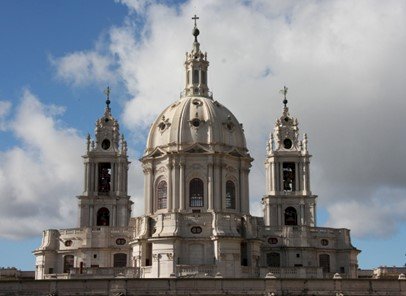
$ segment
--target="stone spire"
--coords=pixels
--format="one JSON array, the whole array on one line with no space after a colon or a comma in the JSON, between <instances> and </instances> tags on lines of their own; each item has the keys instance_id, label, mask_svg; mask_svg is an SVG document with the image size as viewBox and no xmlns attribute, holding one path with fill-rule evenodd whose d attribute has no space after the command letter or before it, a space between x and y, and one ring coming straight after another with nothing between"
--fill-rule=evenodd
<instances>
[{"instance_id":1,"label":"stone spire","mask_svg":"<svg viewBox=\"0 0 406 296\"><path fill-rule=\"evenodd\" d=\"M194 27L192 32L194 39L192 50L190 53L186 53L185 67L186 77L185 89L182 96L194 96L211 97L208 87L207 82L207 72L209 63L207 60L207 53L203 53L200 49L200 44L197 38L200 33L196 21L200 18L195 15L192 19L194 20Z\"/></svg>"}]
</instances>

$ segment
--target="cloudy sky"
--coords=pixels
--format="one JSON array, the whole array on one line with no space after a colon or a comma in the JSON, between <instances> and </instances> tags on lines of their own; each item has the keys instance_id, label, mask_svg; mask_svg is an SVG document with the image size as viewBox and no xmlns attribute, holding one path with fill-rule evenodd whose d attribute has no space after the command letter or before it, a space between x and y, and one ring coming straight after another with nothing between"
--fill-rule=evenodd
<instances>
[{"instance_id":1,"label":"cloudy sky","mask_svg":"<svg viewBox=\"0 0 406 296\"><path fill-rule=\"evenodd\" d=\"M363 251L359 257L361 268L370 268L382 265L404 265L406 260L406 134L404 130L406 109L406 55L406 2L399 0L275 1L271 0L143 1L136 0L104 1L18 1L4 0L0 5L0 189L0 266L14 266L24 269L34 269L34 261L31 251L39 245L42 229L75 227L77 223L77 197L82 191L82 155L85 150L85 137L88 132L93 133L95 120L102 114L104 107L103 89L109 84L112 89L112 110L129 142L131 152L130 191L134 201L134 215L142 214L143 177L138 160L142 153L150 124L162 109L177 100L184 86L183 60L192 43L193 14L199 15L200 42L210 61L209 86L216 99L229 108L244 125L249 149L255 159L250 178L251 214L261 215L260 200L264 192L265 180L263 163L267 138L282 110L280 90L285 84L289 89L288 98L291 115L298 118L301 132L308 132L310 150L313 155L311 167L313 193L318 195L318 225L350 228L354 245Z\"/></svg>"}]
</instances>

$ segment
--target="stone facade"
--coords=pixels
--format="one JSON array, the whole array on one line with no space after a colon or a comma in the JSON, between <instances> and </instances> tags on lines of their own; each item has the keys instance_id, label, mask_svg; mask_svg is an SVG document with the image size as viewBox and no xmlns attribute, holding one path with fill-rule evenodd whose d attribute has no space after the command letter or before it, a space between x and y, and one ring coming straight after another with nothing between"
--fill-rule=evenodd
<instances>
[{"instance_id":1,"label":"stone facade","mask_svg":"<svg viewBox=\"0 0 406 296\"><path fill-rule=\"evenodd\" d=\"M84 192L79 198L80 228L44 231L42 246L35 250L37 279L62 278L107 278L116 276L146 278L200 277L255 278L272 275L278 278L332 278L336 272L345 278L357 278L357 249L351 245L349 229L317 228L316 211L317 196L312 194L310 186L310 158L307 135L299 140L298 121L289 114L286 97L285 105L267 145L267 158L265 163L266 189L262 202L264 210L264 217L252 217L249 210L249 173L252 161L246 142L243 127L226 107L214 99L208 88L208 65L207 54L202 52L198 40L199 30L195 27L192 51L186 54L185 67L185 87L180 99L163 110L151 127L144 154L141 159L144 175L145 203L144 216L130 218L132 202L127 194L127 173L129 164L125 139L120 136L118 123L111 114L108 96L104 115L96 122L95 140L87 139L87 150L84 156Z\"/></svg>"},{"instance_id":2,"label":"stone facade","mask_svg":"<svg viewBox=\"0 0 406 296\"><path fill-rule=\"evenodd\" d=\"M112 296L171 295L208 295L212 296L223 295L282 296L300 296L307 295L330 296L406 296L406 280L381 280L343 279L339 280L329 279L249 279L243 280L237 279L117 279L58 280L38 281L0 281L0 296L7 295L55 295L62 296L85 295Z\"/></svg>"}]
</instances>

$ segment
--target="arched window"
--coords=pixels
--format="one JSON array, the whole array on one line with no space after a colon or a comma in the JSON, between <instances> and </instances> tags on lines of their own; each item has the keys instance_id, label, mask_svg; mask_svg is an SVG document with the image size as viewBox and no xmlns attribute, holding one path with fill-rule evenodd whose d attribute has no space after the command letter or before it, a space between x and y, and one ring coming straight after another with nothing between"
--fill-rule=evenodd
<instances>
[{"instance_id":1,"label":"arched window","mask_svg":"<svg viewBox=\"0 0 406 296\"><path fill-rule=\"evenodd\" d=\"M235 186L234 182L230 181L227 181L226 184L226 208L229 209L235 209L235 199L236 193L235 195L236 189L235 191Z\"/></svg>"},{"instance_id":2,"label":"arched window","mask_svg":"<svg viewBox=\"0 0 406 296\"><path fill-rule=\"evenodd\" d=\"M204 184L202 180L198 178L195 178L190 181L189 193L190 207L203 207L204 203Z\"/></svg>"},{"instance_id":3,"label":"arched window","mask_svg":"<svg viewBox=\"0 0 406 296\"><path fill-rule=\"evenodd\" d=\"M111 188L111 163L99 163L98 166L99 170L98 181L98 190L99 194L103 195L107 195L110 192Z\"/></svg>"},{"instance_id":4,"label":"arched window","mask_svg":"<svg viewBox=\"0 0 406 296\"><path fill-rule=\"evenodd\" d=\"M74 266L74 256L72 255L68 255L64 256L64 265L63 265L64 267L63 272L65 273L69 273L70 271Z\"/></svg>"},{"instance_id":5,"label":"arched window","mask_svg":"<svg viewBox=\"0 0 406 296\"><path fill-rule=\"evenodd\" d=\"M114 267L126 267L127 263L127 255L124 253L117 253L115 254L114 255Z\"/></svg>"},{"instance_id":6,"label":"arched window","mask_svg":"<svg viewBox=\"0 0 406 296\"><path fill-rule=\"evenodd\" d=\"M296 209L292 207L289 207L285 209L285 225L298 225L297 220L297 213Z\"/></svg>"},{"instance_id":7,"label":"arched window","mask_svg":"<svg viewBox=\"0 0 406 296\"><path fill-rule=\"evenodd\" d=\"M330 272L330 256L327 254L320 254L319 257L319 268L320 266L323 270L323 272L328 273Z\"/></svg>"},{"instance_id":8,"label":"arched window","mask_svg":"<svg viewBox=\"0 0 406 296\"><path fill-rule=\"evenodd\" d=\"M167 208L167 182L165 181L160 181L157 187L157 208L159 209L163 209Z\"/></svg>"},{"instance_id":9,"label":"arched window","mask_svg":"<svg viewBox=\"0 0 406 296\"><path fill-rule=\"evenodd\" d=\"M104 207L103 207L99 209L97 213L97 226L109 226L109 223L110 213L108 209Z\"/></svg>"},{"instance_id":10,"label":"arched window","mask_svg":"<svg viewBox=\"0 0 406 296\"><path fill-rule=\"evenodd\" d=\"M271 252L273 253L267 253L266 258L267 262L267 266L270 267L280 267L280 254L275 252Z\"/></svg>"},{"instance_id":11,"label":"arched window","mask_svg":"<svg viewBox=\"0 0 406 296\"><path fill-rule=\"evenodd\" d=\"M283 163L283 190L287 192L290 192L295 191L295 182L296 178L295 169L296 168L295 163L291 162L285 162L287 163Z\"/></svg>"}]
</instances>

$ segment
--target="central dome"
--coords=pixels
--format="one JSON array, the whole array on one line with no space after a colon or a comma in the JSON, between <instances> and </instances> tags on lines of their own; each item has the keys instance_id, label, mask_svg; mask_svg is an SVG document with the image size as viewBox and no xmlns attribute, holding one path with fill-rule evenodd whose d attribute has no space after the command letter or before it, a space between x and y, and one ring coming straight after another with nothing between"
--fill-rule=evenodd
<instances>
[{"instance_id":1,"label":"central dome","mask_svg":"<svg viewBox=\"0 0 406 296\"><path fill-rule=\"evenodd\" d=\"M208 97L194 96L188 96L182 98L165 109L154 122L150 130L145 155L151 154L158 148L163 152L169 153L174 152L188 151L192 149L197 149L209 152L232 153L237 153L241 155L246 155L248 151L246 147L246 142L242 126L235 117L228 109L218 102Z\"/></svg>"}]
</instances>

